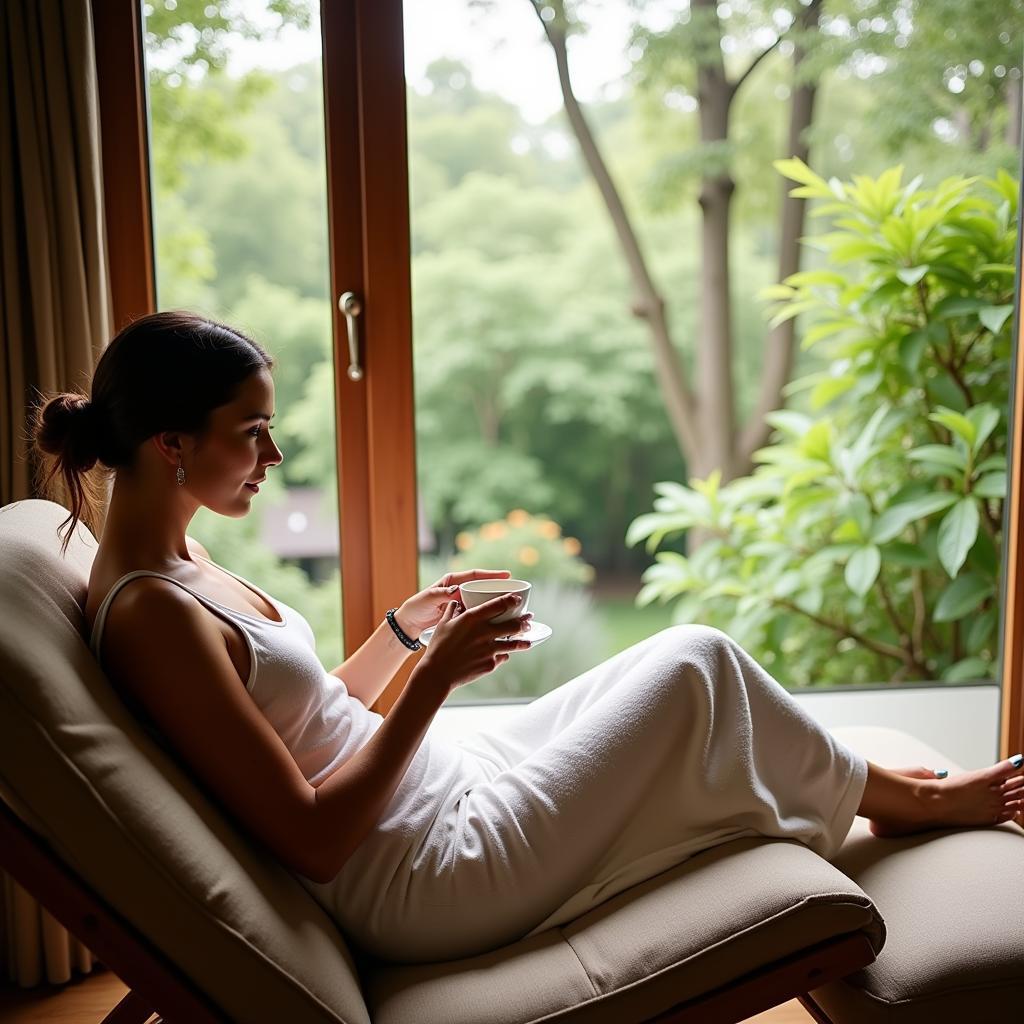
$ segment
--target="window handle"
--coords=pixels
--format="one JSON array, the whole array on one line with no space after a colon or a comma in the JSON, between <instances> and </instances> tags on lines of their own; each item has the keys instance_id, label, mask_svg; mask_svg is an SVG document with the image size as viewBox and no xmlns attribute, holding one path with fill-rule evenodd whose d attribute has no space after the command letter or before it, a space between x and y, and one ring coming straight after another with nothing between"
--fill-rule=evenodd
<instances>
[{"instance_id":1,"label":"window handle","mask_svg":"<svg viewBox=\"0 0 1024 1024\"><path fill-rule=\"evenodd\" d=\"M363 371L359 364L359 342L357 317L363 311L361 302L354 292L349 291L342 294L338 301L339 307L346 317L350 363L347 373L350 380L359 382L363 377Z\"/></svg>"}]
</instances>

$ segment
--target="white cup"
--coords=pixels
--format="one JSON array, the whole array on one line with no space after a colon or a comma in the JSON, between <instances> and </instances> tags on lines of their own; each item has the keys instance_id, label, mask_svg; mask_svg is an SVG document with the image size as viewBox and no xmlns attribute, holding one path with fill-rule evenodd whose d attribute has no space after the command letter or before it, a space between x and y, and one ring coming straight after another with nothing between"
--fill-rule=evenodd
<instances>
[{"instance_id":1,"label":"white cup","mask_svg":"<svg viewBox=\"0 0 1024 1024\"><path fill-rule=\"evenodd\" d=\"M517 593L522 597L521 603L490 620L495 623L509 621L526 613L532 584L526 581L510 579L472 580L460 586L460 597L463 605L467 610L482 604L504 594Z\"/></svg>"}]
</instances>

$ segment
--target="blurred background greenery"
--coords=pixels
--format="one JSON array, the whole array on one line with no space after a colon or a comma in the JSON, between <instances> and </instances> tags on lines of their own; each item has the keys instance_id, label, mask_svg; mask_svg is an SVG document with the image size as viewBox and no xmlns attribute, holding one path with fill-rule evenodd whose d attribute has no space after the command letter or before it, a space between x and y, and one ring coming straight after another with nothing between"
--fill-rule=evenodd
<instances>
[{"instance_id":1,"label":"blurred background greenery","mask_svg":"<svg viewBox=\"0 0 1024 1024\"><path fill-rule=\"evenodd\" d=\"M531 609L556 632L547 643L454 695L460 700L535 696L679 618L710 622L717 612L711 603L636 602L652 552L625 539L631 523L652 509L656 484L709 476L698 449L687 449L666 407L665 381L620 232L564 108L537 122L505 96L478 86L460 47L493 6L468 0L445 47L407 87L421 583L466 563L505 568L538 582ZM772 161L792 154L786 141L795 119L814 171L825 179L877 176L896 162L927 188L954 174L1019 174L1022 4L1019 0L758 0L563 4L518 2L535 24L536 45L522 71L554 67L560 39L577 55L612 7L629 22L620 45L630 67L617 84L583 104L592 142L617 191L624 218L662 302L672 355L693 382L710 301L700 273L710 251L700 201L727 182L728 221L717 229L728 244L726 286L733 414L704 430L724 437L737 456L719 469L724 483L746 477L755 463L737 439L757 412L773 309L761 290L778 282L787 186ZM159 306L198 309L250 332L276 356L277 440L286 456L243 521L199 513L192 531L219 561L302 611L314 628L325 667L342 661L322 91L319 60L281 64L284 41L318 34L318 6L303 0L153 0L145 5ZM814 658L784 659L785 618L744 638L784 685L890 682L941 674L924 659L904 671L798 611L799 630ZM795 315L794 381L831 370L838 356L822 347L798 345L817 312ZM710 89L741 80L720 138L707 139ZM686 529L663 539L663 549L692 555L707 538ZM802 268L823 267L828 255L802 248ZM235 63L232 54L262 46L267 59ZM789 392L787 406L806 410L807 391ZM868 589L867 606L881 607L882 595Z\"/></svg>"}]
</instances>

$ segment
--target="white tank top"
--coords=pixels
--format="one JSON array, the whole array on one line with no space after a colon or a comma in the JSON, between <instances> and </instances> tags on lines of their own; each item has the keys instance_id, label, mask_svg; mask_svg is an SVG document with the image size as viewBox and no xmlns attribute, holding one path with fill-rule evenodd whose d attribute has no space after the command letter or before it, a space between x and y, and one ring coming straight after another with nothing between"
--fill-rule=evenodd
<instances>
[{"instance_id":1,"label":"white tank top","mask_svg":"<svg viewBox=\"0 0 1024 1024\"><path fill-rule=\"evenodd\" d=\"M324 669L315 652L315 636L308 622L297 610L273 598L235 573L217 566L256 593L274 608L282 621L272 621L260 615L241 612L202 595L180 581L156 571L138 570L123 575L111 588L98 609L89 644L99 662L102 633L109 607L118 590L128 581L141 576L153 576L173 582L241 631L249 650L251 667L245 688L285 744L308 782L316 786L366 743L384 719L349 694L343 681Z\"/></svg>"}]
</instances>

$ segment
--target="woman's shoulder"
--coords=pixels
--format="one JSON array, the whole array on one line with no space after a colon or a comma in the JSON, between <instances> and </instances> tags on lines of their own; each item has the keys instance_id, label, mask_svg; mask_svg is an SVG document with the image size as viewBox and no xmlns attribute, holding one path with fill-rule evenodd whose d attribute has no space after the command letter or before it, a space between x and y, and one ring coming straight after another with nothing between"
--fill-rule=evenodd
<instances>
[{"instance_id":1,"label":"woman's shoulder","mask_svg":"<svg viewBox=\"0 0 1024 1024\"><path fill-rule=\"evenodd\" d=\"M106 555L101 548L96 557L88 584L84 612L90 635L102 604L120 581L134 572L149 571L148 567L140 565L133 559L117 554ZM134 594L146 593L164 593L172 600L181 598L178 587L164 585L155 575L142 578L131 590ZM189 552L212 562L205 547L193 538L186 535L186 542ZM137 602L122 600L110 603L112 608L115 603L122 614Z\"/></svg>"}]
</instances>

